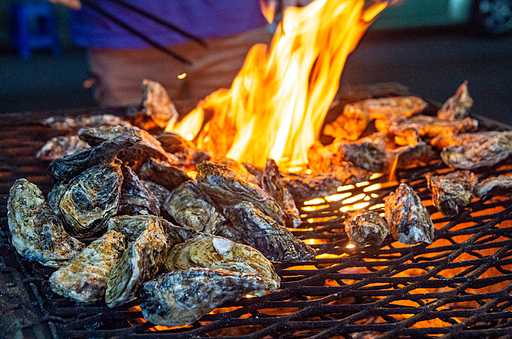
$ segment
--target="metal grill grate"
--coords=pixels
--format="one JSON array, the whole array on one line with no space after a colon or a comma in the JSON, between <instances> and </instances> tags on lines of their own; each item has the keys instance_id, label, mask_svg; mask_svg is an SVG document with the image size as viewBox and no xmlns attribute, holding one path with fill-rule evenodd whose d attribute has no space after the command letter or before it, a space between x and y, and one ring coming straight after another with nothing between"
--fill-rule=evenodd
<instances>
[{"instance_id":1,"label":"metal grill grate","mask_svg":"<svg viewBox=\"0 0 512 339\"><path fill-rule=\"evenodd\" d=\"M292 231L317 250L319 255L315 261L298 265L276 264L276 270L283 279L281 290L260 298L245 298L235 303L225 304L193 325L176 328L157 327L144 321L136 301L117 309L109 309L103 304L83 305L53 294L47 281L53 269L22 260L10 244L6 213L8 191L15 179L24 177L38 185L46 195L53 184L45 174L48 163L37 160L34 155L46 141L59 133L34 123L36 116L9 115L0 126L0 258L0 299L4 312L0 325L9 335L15 326L23 338L66 337L88 338L93 337L160 338L233 336L247 338L275 337L284 338L327 338L335 336L346 338L364 338L429 337L458 338L462 337L491 338L510 335L512 328L512 200L498 197L485 201L475 200L466 211L453 218L445 218L432 206L424 177L425 173L445 173L449 171L439 160L427 165L397 172L397 181L407 181L426 204L436 227L436 241L430 246L421 245L407 246L388 240L378 249L369 248L359 251L350 248L343 227L344 211L356 204L368 205L378 209L384 196L397 187L397 182L374 186L387 180L382 177L342 190L337 195L303 205L303 228ZM479 178L512 172L512 159L493 168L477 171ZM498 126L486 125L493 130Z\"/></svg>"}]
</instances>

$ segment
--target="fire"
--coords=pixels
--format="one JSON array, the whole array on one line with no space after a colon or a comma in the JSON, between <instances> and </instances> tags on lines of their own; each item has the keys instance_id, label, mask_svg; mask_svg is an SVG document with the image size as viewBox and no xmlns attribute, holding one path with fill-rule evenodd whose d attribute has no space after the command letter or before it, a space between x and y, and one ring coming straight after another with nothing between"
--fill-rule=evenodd
<instances>
[{"instance_id":1,"label":"fire","mask_svg":"<svg viewBox=\"0 0 512 339\"><path fill-rule=\"evenodd\" d=\"M329 106L338 88L340 75L348 55L356 46L365 31L377 14L385 8L387 3L380 3L364 10L364 0L317 0L303 8L290 7L286 10L282 23L278 26L270 47L263 44L254 45L248 54L245 63L229 89L221 89L211 94L176 126L168 125L166 130L172 130L187 138L193 137L198 147L212 152L219 157L225 156L262 167L268 158L273 158L280 166L293 167L307 164L307 151L317 138Z\"/></svg>"}]
</instances>

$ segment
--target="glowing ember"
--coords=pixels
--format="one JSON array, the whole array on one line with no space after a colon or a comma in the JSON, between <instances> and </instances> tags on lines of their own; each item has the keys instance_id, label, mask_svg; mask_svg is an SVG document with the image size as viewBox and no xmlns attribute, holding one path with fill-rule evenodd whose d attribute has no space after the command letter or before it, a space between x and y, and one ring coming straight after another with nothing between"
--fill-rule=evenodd
<instances>
[{"instance_id":1,"label":"glowing ember","mask_svg":"<svg viewBox=\"0 0 512 339\"><path fill-rule=\"evenodd\" d=\"M303 8L287 8L281 25L277 29L270 47L260 44L254 46L248 54L244 65L229 90L221 89L211 94L176 126L169 125L165 130L173 130L183 136L193 135L199 148L211 151L218 157L226 156L262 167L268 158L275 159L279 165L287 167L307 165L307 151L317 138L326 113L339 85L339 79L346 59L376 15L385 8L387 3L381 3L365 10L363 0L317 0ZM267 12L269 18L272 11L271 5Z\"/></svg>"}]
</instances>

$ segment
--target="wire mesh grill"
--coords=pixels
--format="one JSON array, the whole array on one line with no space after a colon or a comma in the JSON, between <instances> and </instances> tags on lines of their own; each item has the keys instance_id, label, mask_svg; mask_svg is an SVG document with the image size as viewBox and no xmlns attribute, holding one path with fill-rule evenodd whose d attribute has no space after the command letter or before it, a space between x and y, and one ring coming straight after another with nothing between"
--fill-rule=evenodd
<instances>
[{"instance_id":1,"label":"wire mesh grill","mask_svg":"<svg viewBox=\"0 0 512 339\"><path fill-rule=\"evenodd\" d=\"M50 289L48 279L54 270L22 259L10 244L6 213L8 191L15 179L24 177L33 182L46 194L53 184L46 174L47 163L35 159L34 155L47 140L59 133L34 123L28 118L14 117L14 126L0 125L2 137L0 142L0 291L3 299L4 315L1 326L14 319L21 323L23 337L77 337L176 338L186 336L198 337L283 338L328 338L336 336L343 338L362 338L431 337L454 338L467 337L484 338L507 337L512 331L512 200L497 196L485 201L475 199L465 211L453 218L446 218L433 207L424 176L428 173L446 173L450 171L441 161L435 161L425 166L398 171L395 181L388 182L388 178L376 175L366 182L342 188L335 195L306 202L301 206L303 225L292 232L317 250L319 255L315 261L298 264L275 264L276 270L282 278L282 289L260 298L245 298L237 302L224 304L192 325L173 328L156 326L144 320L136 301L112 310L101 303L85 305L57 296ZM403 245L388 238L380 248L353 249L348 242L343 225L347 210L364 207L382 209L383 197L396 188L399 182L408 182L418 194L429 211L436 227L436 241L431 245ZM512 159L493 168L476 171L479 178L512 172Z\"/></svg>"}]
</instances>

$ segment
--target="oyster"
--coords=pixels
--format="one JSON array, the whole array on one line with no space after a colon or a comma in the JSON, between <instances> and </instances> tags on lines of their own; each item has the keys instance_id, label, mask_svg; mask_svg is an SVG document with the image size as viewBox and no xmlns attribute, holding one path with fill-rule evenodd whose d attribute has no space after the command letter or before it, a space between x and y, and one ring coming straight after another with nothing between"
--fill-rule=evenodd
<instances>
[{"instance_id":1,"label":"oyster","mask_svg":"<svg viewBox=\"0 0 512 339\"><path fill-rule=\"evenodd\" d=\"M501 175L489 178L480 182L476 188L476 192L477 196L484 198L491 197L495 195L508 196L512 196L512 175Z\"/></svg>"},{"instance_id":2,"label":"oyster","mask_svg":"<svg viewBox=\"0 0 512 339\"><path fill-rule=\"evenodd\" d=\"M164 87L157 82L144 79L142 85L142 104L143 108L141 113L147 116L160 128L165 128L169 122L170 124L178 120L178 113L174 105L171 101Z\"/></svg>"},{"instance_id":3,"label":"oyster","mask_svg":"<svg viewBox=\"0 0 512 339\"><path fill-rule=\"evenodd\" d=\"M69 131L79 129L85 127L96 127L108 125L113 126L117 126L119 125L127 127L131 125L120 117L115 116L110 114L104 114L100 115L93 115L89 116L83 115L75 117L74 118L61 116L48 118L41 121L42 124L50 127L53 129L63 131Z\"/></svg>"},{"instance_id":4,"label":"oyster","mask_svg":"<svg viewBox=\"0 0 512 339\"><path fill-rule=\"evenodd\" d=\"M384 198L385 202L385 217L390 227L391 233L395 239L405 244L415 244L421 242L431 244L434 239L435 231L433 223L427 210L422 204L420 199L416 194L411 187L402 182L395 192L390 193L390 195Z\"/></svg>"},{"instance_id":5,"label":"oyster","mask_svg":"<svg viewBox=\"0 0 512 339\"><path fill-rule=\"evenodd\" d=\"M273 159L268 159L261 180L261 187L272 196L279 205L284 211L286 215L285 220L287 226L292 227L299 227L301 223L300 213L290 192L289 191L276 163Z\"/></svg>"},{"instance_id":6,"label":"oyster","mask_svg":"<svg viewBox=\"0 0 512 339\"><path fill-rule=\"evenodd\" d=\"M170 252L166 262L166 266L169 271L184 271L194 267L201 268L220 269L242 273L249 273L261 276L265 281L268 290L272 292L278 289L280 285L280 278L275 272L272 263L267 259L257 250L249 246L236 243L228 239L222 237L207 235L200 235L181 244L176 245Z\"/></svg>"},{"instance_id":7,"label":"oyster","mask_svg":"<svg viewBox=\"0 0 512 339\"><path fill-rule=\"evenodd\" d=\"M238 174L242 176L249 181L261 187L261 175L263 175L263 172L260 173L260 176L256 176L249 172L249 171L245 165L233 159L225 157L220 158L215 158L212 162L226 167L232 170Z\"/></svg>"},{"instance_id":8,"label":"oyster","mask_svg":"<svg viewBox=\"0 0 512 339\"><path fill-rule=\"evenodd\" d=\"M293 261L307 261L313 259L316 254L315 250L310 247L303 242L295 238L291 232L258 209L253 206L250 202L242 202L229 208L227 215L232 224L227 224L218 228L217 235L254 247L270 260L286 262Z\"/></svg>"},{"instance_id":9,"label":"oyster","mask_svg":"<svg viewBox=\"0 0 512 339\"><path fill-rule=\"evenodd\" d=\"M133 171L128 167L123 165L121 168L124 179L121 188L121 194L117 214L138 215L146 215L150 214L155 215L159 215L160 211L160 202L144 185Z\"/></svg>"},{"instance_id":10,"label":"oyster","mask_svg":"<svg viewBox=\"0 0 512 339\"><path fill-rule=\"evenodd\" d=\"M36 153L36 158L43 160L53 160L79 152L84 150L90 146L87 143L81 140L75 135L71 136L60 136L52 138Z\"/></svg>"},{"instance_id":11,"label":"oyster","mask_svg":"<svg viewBox=\"0 0 512 339\"><path fill-rule=\"evenodd\" d=\"M335 154L338 154L340 160L348 161L354 164L355 166L371 172L383 172L386 162L386 136L381 133L375 133L367 137L362 138L354 142L348 142L335 139L332 145Z\"/></svg>"},{"instance_id":12,"label":"oyster","mask_svg":"<svg viewBox=\"0 0 512 339\"><path fill-rule=\"evenodd\" d=\"M242 201L250 202L257 208L281 225L284 225L284 221L286 217L285 213L282 209L270 195L261 188L237 172L227 167L209 162L204 162L197 165L198 172L197 180L200 188L210 196L215 202L224 207L232 206Z\"/></svg>"},{"instance_id":13,"label":"oyster","mask_svg":"<svg viewBox=\"0 0 512 339\"><path fill-rule=\"evenodd\" d=\"M386 157L387 161L386 165L388 170L392 170L393 167L398 168L404 168L411 165L416 165L429 162L437 157L436 153L433 150L429 145L422 141L418 141L415 146L403 146L393 149L386 149Z\"/></svg>"},{"instance_id":14,"label":"oyster","mask_svg":"<svg viewBox=\"0 0 512 339\"><path fill-rule=\"evenodd\" d=\"M512 142L512 132L508 131L503 132L495 131L485 131L487 132L470 133L466 133L455 136L439 136L435 138L430 141L431 145L441 149L452 146L458 146L478 143L481 144L485 142L490 139L497 138L506 138Z\"/></svg>"},{"instance_id":15,"label":"oyster","mask_svg":"<svg viewBox=\"0 0 512 339\"><path fill-rule=\"evenodd\" d=\"M107 141L99 145L74 154L57 159L50 163L48 170L48 174L56 181L60 181L69 180L81 173L86 169L99 164L108 163L113 160L120 151L137 143L140 139L137 137L126 135L122 135L114 139Z\"/></svg>"},{"instance_id":16,"label":"oyster","mask_svg":"<svg viewBox=\"0 0 512 339\"><path fill-rule=\"evenodd\" d=\"M123 127L119 126L115 127L107 126L95 128L83 128L78 133L79 138L94 146L108 140L114 139L120 135L127 134L140 139L140 141L134 145L128 148L126 148L117 156L122 160L127 162L130 166L136 168L143 164L147 159L152 158L159 160L165 161L171 164L175 164L179 161L175 156L166 152L162 147L159 141L146 131L135 127Z\"/></svg>"},{"instance_id":17,"label":"oyster","mask_svg":"<svg viewBox=\"0 0 512 339\"><path fill-rule=\"evenodd\" d=\"M177 223L187 228L206 233L213 233L218 226L227 220L218 212L209 196L200 189L195 181L189 181L182 184L172 191L171 195L167 201L162 206Z\"/></svg>"},{"instance_id":18,"label":"oyster","mask_svg":"<svg viewBox=\"0 0 512 339\"><path fill-rule=\"evenodd\" d=\"M90 303L101 300L104 296L112 266L117 262L125 249L125 243L123 235L115 231L110 231L86 247L82 252L52 274L49 280L51 288L57 294L68 297L81 302Z\"/></svg>"},{"instance_id":19,"label":"oyster","mask_svg":"<svg viewBox=\"0 0 512 339\"><path fill-rule=\"evenodd\" d=\"M155 277L159 269L163 264L166 258L169 247L165 233L161 225L149 223L142 233L130 244L116 264L112 267L105 296L105 300L108 307L115 307L134 299L136 293L142 283Z\"/></svg>"},{"instance_id":20,"label":"oyster","mask_svg":"<svg viewBox=\"0 0 512 339\"><path fill-rule=\"evenodd\" d=\"M65 230L62 222L47 203L42 193L36 186L25 179L17 179L11 188L7 205L7 213L9 229L11 233L13 245L21 256L31 261L36 261L45 266L58 267L68 260L77 255L83 248L84 244L69 235Z\"/></svg>"},{"instance_id":21,"label":"oyster","mask_svg":"<svg viewBox=\"0 0 512 339\"><path fill-rule=\"evenodd\" d=\"M156 136L157 140L160 141L162 146L166 152L174 154L178 160L178 165L183 166L191 165L195 165L204 161L210 160L211 156L208 152L201 150L195 149L194 145L186 139L182 138L179 134L171 132L164 132Z\"/></svg>"},{"instance_id":22,"label":"oyster","mask_svg":"<svg viewBox=\"0 0 512 339\"><path fill-rule=\"evenodd\" d=\"M353 213L345 223L345 231L347 234L350 242L360 248L367 246L380 246L389 233L389 227L386 221L381 218L377 212L373 211L359 211Z\"/></svg>"},{"instance_id":23,"label":"oyster","mask_svg":"<svg viewBox=\"0 0 512 339\"><path fill-rule=\"evenodd\" d=\"M334 122L324 125L323 134L337 138L341 138L354 141L358 139L366 128L370 121L370 116L367 112L354 105L349 104L344 107L343 113L338 116Z\"/></svg>"},{"instance_id":24,"label":"oyster","mask_svg":"<svg viewBox=\"0 0 512 339\"><path fill-rule=\"evenodd\" d=\"M441 157L445 164L450 167L460 169L467 169L469 170L487 166L492 166L509 157L512 152L512 141L509 135L500 133L492 135L481 142L473 142L458 146L451 146L443 149L441 153Z\"/></svg>"},{"instance_id":25,"label":"oyster","mask_svg":"<svg viewBox=\"0 0 512 339\"><path fill-rule=\"evenodd\" d=\"M60 199L59 204L59 209L63 218L68 225L73 235L80 237L90 236L104 228L109 218L116 214L118 209L123 179L121 165L114 163L94 166L87 169L70 181Z\"/></svg>"},{"instance_id":26,"label":"oyster","mask_svg":"<svg viewBox=\"0 0 512 339\"><path fill-rule=\"evenodd\" d=\"M428 188L431 190L433 199L433 205L437 207L442 214L449 216L456 216L465 206L469 204L474 196L474 194L478 180L474 173L464 170L450 173L446 175L442 176L427 175L426 177Z\"/></svg>"},{"instance_id":27,"label":"oyster","mask_svg":"<svg viewBox=\"0 0 512 339\"><path fill-rule=\"evenodd\" d=\"M469 94L467 86L468 81L466 80L457 90L455 95L447 100L437 114L437 118L444 120L461 120L469 116L469 111L473 105L473 101Z\"/></svg>"},{"instance_id":28,"label":"oyster","mask_svg":"<svg viewBox=\"0 0 512 339\"><path fill-rule=\"evenodd\" d=\"M141 181L149 192L150 192L156 197L162 207L163 203L164 204L171 194L169 190L162 186L153 182L145 180L141 180Z\"/></svg>"},{"instance_id":29,"label":"oyster","mask_svg":"<svg viewBox=\"0 0 512 339\"><path fill-rule=\"evenodd\" d=\"M176 271L158 276L157 278L144 284L140 294L141 306L143 317L154 324L170 326L179 326L192 323L227 301L238 301L245 295L253 291L263 290L267 288L264 279L259 275L201 268L192 268L186 271Z\"/></svg>"},{"instance_id":30,"label":"oyster","mask_svg":"<svg viewBox=\"0 0 512 339\"><path fill-rule=\"evenodd\" d=\"M192 179L182 170L165 162L158 161L154 159L148 159L142 166L138 171L138 175L142 180L151 181L158 184L171 191L181 184Z\"/></svg>"}]
</instances>

